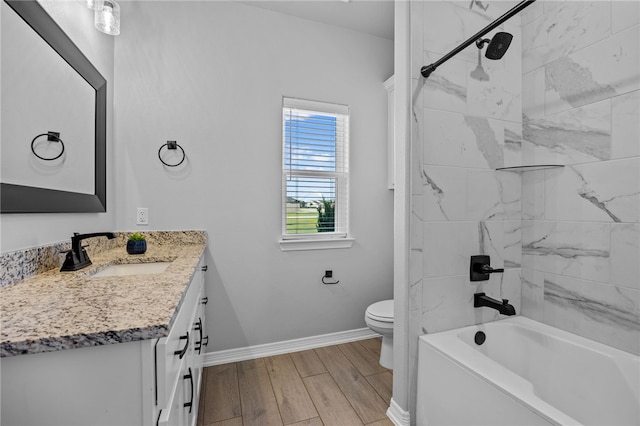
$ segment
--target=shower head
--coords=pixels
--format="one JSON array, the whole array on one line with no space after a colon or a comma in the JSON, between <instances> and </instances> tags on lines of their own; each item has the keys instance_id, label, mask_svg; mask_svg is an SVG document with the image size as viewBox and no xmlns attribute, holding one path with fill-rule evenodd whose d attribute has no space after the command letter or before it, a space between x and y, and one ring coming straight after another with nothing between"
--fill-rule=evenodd
<instances>
[{"instance_id":1,"label":"shower head","mask_svg":"<svg viewBox=\"0 0 640 426\"><path fill-rule=\"evenodd\" d=\"M511 42L513 37L510 33L504 32L499 32L494 35L492 39L479 39L476 41L476 45L480 50L488 41L487 49L485 53L485 57L492 60L498 60L502 58L506 52Z\"/></svg>"},{"instance_id":2,"label":"shower head","mask_svg":"<svg viewBox=\"0 0 640 426\"><path fill-rule=\"evenodd\" d=\"M507 12L478 32L447 53L439 59L431 64L423 66L420 71L423 78L427 78L441 65L449 60L475 42L478 48L481 50L485 43L489 43L485 56L489 59L496 60L502 58L509 46L513 37L511 34L504 32L499 32L494 35L493 39L482 39L484 35L497 28L509 19L529 6L533 4L537 0L523 0ZM480 0L471 2L470 9L475 4L479 6Z\"/></svg>"}]
</instances>

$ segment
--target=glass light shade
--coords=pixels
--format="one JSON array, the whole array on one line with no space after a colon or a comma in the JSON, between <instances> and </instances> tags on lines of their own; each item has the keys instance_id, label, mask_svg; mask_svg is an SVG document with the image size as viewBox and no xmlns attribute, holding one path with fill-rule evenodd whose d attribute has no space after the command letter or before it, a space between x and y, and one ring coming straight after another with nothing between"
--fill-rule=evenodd
<instances>
[{"instance_id":1,"label":"glass light shade","mask_svg":"<svg viewBox=\"0 0 640 426\"><path fill-rule=\"evenodd\" d=\"M104 4L104 0L86 0L86 6L91 9L94 10L102 10Z\"/></svg>"},{"instance_id":2,"label":"glass light shade","mask_svg":"<svg viewBox=\"0 0 640 426\"><path fill-rule=\"evenodd\" d=\"M113 0L103 0L104 4L101 10L95 10L94 20L96 28L102 32L111 35L120 35L120 6Z\"/></svg>"}]
</instances>

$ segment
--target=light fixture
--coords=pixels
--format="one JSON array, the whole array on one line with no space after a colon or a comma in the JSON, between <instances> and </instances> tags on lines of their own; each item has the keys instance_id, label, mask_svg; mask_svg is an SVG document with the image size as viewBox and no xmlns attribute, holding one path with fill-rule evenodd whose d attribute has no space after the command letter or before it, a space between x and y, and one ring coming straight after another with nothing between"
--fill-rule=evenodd
<instances>
[{"instance_id":1,"label":"light fixture","mask_svg":"<svg viewBox=\"0 0 640 426\"><path fill-rule=\"evenodd\" d=\"M95 27L100 31L107 34L116 36L120 34L120 6L113 0L102 0L105 1L101 10L96 9L94 17Z\"/></svg>"},{"instance_id":2,"label":"light fixture","mask_svg":"<svg viewBox=\"0 0 640 426\"><path fill-rule=\"evenodd\" d=\"M86 6L91 9L94 10L102 10L104 4L104 0L86 0Z\"/></svg>"}]
</instances>

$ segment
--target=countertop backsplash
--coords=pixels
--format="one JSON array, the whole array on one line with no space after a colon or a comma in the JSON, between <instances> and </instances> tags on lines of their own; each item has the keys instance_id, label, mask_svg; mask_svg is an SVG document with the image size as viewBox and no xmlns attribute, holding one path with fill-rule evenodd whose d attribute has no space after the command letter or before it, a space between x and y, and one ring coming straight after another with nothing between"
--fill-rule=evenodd
<instances>
[{"instance_id":1,"label":"countertop backsplash","mask_svg":"<svg viewBox=\"0 0 640 426\"><path fill-rule=\"evenodd\" d=\"M49 270L61 267L65 257L65 253L71 249L71 235L66 241L20 250L0 254L0 287L7 286ZM206 233L202 231L151 231L145 232L137 231L144 235L149 245L180 244L199 244L206 243ZM134 232L116 232L116 238L110 240L104 237L96 237L82 241L90 258L95 255L104 251L119 247L124 247L128 238Z\"/></svg>"}]
</instances>

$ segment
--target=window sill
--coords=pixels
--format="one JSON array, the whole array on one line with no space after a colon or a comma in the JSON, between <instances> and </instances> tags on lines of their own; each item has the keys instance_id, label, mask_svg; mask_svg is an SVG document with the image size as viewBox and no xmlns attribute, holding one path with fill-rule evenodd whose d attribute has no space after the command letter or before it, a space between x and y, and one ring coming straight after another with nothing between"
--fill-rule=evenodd
<instances>
[{"instance_id":1,"label":"window sill","mask_svg":"<svg viewBox=\"0 0 640 426\"><path fill-rule=\"evenodd\" d=\"M296 251L309 250L332 249L337 249L350 248L355 240L354 238L336 238L334 239L301 239L279 240L281 251Z\"/></svg>"}]
</instances>

